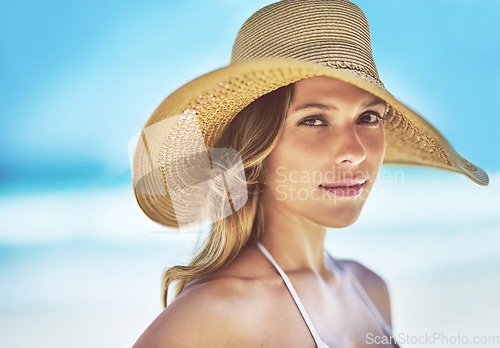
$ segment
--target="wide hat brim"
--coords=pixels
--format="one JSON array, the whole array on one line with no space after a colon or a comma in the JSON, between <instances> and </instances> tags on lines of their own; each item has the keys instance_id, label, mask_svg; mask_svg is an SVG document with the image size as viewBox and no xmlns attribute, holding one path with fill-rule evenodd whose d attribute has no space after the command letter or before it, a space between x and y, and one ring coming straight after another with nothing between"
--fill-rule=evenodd
<instances>
[{"instance_id":1,"label":"wide hat brim","mask_svg":"<svg viewBox=\"0 0 500 348\"><path fill-rule=\"evenodd\" d=\"M182 86L163 101L148 120L141 133L134 154L132 164L132 178L135 197L144 213L154 221L169 227L179 227L175 212L170 197L167 177L172 170L176 170L176 157L181 158L183 153L193 152L194 147L201 151L213 148L226 126L242 109L261 96L279 88L303 79L318 76L326 76L338 79L358 87L386 101L391 106L384 122L386 145L384 164L396 164L426 166L461 173L479 185L488 185L489 179L485 171L458 154L438 130L416 112L395 98L380 82L365 74L349 68L332 68L324 65L292 59L262 59L235 63L206 74ZM176 126L167 126L174 117L180 115L194 115L203 139L203 143L193 141L195 134L190 132L192 128L182 124L184 118L176 118Z\"/></svg>"}]
</instances>

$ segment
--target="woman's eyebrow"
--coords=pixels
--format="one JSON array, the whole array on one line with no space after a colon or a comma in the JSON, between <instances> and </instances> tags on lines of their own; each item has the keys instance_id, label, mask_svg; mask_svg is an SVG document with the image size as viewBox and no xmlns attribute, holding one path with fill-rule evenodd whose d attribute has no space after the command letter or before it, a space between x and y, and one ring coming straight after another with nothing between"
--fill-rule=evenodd
<instances>
[{"instance_id":1,"label":"woman's eyebrow","mask_svg":"<svg viewBox=\"0 0 500 348\"><path fill-rule=\"evenodd\" d=\"M332 105L328 105L317 103L310 103L294 107L291 111L292 113L295 112L305 109L311 108L315 108L325 110L336 110L336 107Z\"/></svg>"},{"instance_id":2,"label":"woman's eyebrow","mask_svg":"<svg viewBox=\"0 0 500 348\"><path fill-rule=\"evenodd\" d=\"M291 112L292 113L305 109L314 108L324 110L334 110L338 109L335 106L318 103L310 103L298 106L297 106L292 109ZM375 106L376 105L386 105L386 102L380 98L376 97L374 99L366 104L365 104L361 107L364 109Z\"/></svg>"},{"instance_id":3,"label":"woman's eyebrow","mask_svg":"<svg viewBox=\"0 0 500 348\"><path fill-rule=\"evenodd\" d=\"M364 105L363 104L363 108L367 108L372 107L376 105L387 105L387 104L384 100L380 99L382 98L374 97L374 99L370 102Z\"/></svg>"}]
</instances>

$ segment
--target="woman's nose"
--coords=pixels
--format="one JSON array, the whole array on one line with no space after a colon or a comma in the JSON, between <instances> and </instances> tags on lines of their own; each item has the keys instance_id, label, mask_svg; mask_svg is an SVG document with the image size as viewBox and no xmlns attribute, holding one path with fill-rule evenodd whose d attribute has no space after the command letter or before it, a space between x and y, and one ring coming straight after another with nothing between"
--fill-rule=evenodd
<instances>
[{"instance_id":1,"label":"woman's nose","mask_svg":"<svg viewBox=\"0 0 500 348\"><path fill-rule=\"evenodd\" d=\"M334 163L340 166L346 165L357 165L365 159L366 155L365 149L354 127L351 126L347 127L343 127L338 129L333 132L330 142L330 147Z\"/></svg>"}]
</instances>

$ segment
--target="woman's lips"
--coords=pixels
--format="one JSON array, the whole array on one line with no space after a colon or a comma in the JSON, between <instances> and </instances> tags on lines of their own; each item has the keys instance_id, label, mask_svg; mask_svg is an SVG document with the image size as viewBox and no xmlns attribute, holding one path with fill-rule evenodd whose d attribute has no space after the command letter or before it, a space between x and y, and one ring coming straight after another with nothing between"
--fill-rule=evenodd
<instances>
[{"instance_id":1,"label":"woman's lips","mask_svg":"<svg viewBox=\"0 0 500 348\"><path fill-rule=\"evenodd\" d=\"M321 188L324 189L329 192L341 197L350 197L359 195L362 191L364 187L365 182L361 183L363 184L353 184L349 186L329 186L327 187L320 185Z\"/></svg>"}]
</instances>

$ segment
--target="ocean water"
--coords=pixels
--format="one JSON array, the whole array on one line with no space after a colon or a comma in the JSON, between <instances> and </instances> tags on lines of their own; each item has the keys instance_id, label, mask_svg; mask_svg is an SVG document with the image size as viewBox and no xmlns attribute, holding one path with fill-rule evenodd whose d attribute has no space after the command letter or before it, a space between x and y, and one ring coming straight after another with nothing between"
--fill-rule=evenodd
<instances>
[{"instance_id":1,"label":"ocean water","mask_svg":"<svg viewBox=\"0 0 500 348\"><path fill-rule=\"evenodd\" d=\"M0 347L129 347L161 311L160 282L162 271L170 265L188 262L205 235L198 233L179 234L150 221L137 205L129 186L99 190L70 191L0 196ZM458 175L450 173L424 177L416 172L397 177L395 172L387 182L381 175L358 221L347 228L327 231L326 247L335 257L355 259L380 274L387 281L391 295L394 333L416 337L437 333L450 336L499 335L500 309L500 222L499 213L500 175L492 175L490 187L481 187ZM422 344L403 344L416 347ZM453 346L443 343L436 346Z\"/></svg>"}]
</instances>

